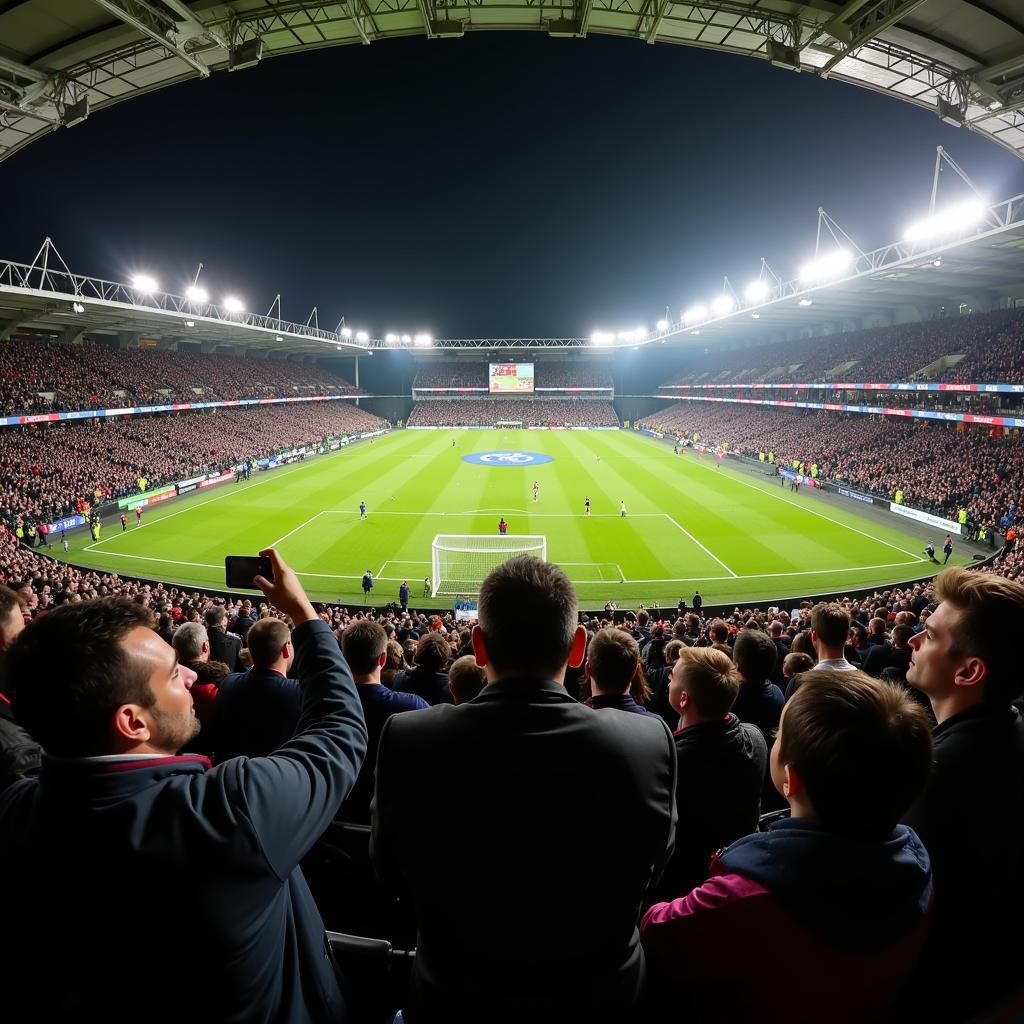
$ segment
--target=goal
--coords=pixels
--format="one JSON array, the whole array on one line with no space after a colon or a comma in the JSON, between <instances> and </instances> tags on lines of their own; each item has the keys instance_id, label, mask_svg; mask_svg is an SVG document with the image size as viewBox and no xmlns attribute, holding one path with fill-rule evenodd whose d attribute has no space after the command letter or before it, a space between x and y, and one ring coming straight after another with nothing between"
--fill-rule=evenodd
<instances>
[{"instance_id":1,"label":"goal","mask_svg":"<svg viewBox=\"0 0 1024 1024\"><path fill-rule=\"evenodd\" d=\"M546 537L541 535L523 536L493 535L436 535L432 543L432 596L478 595L481 584L490 571L516 555L527 553L546 560Z\"/></svg>"}]
</instances>

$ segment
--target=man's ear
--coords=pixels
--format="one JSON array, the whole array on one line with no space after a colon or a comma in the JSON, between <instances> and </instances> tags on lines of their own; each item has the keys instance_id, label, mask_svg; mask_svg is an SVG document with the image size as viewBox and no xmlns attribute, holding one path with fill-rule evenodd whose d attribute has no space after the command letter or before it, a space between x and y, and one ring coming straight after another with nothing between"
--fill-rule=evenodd
<instances>
[{"instance_id":1,"label":"man's ear","mask_svg":"<svg viewBox=\"0 0 1024 1024\"><path fill-rule=\"evenodd\" d=\"M131 745L146 742L151 738L148 722L143 716L146 712L140 705L132 704L125 704L116 709L112 722L115 739L120 743Z\"/></svg>"},{"instance_id":2,"label":"man's ear","mask_svg":"<svg viewBox=\"0 0 1024 1024\"><path fill-rule=\"evenodd\" d=\"M568 666L574 668L578 668L582 665L586 651L587 633L585 629L582 625L577 625L568 659Z\"/></svg>"},{"instance_id":3,"label":"man's ear","mask_svg":"<svg viewBox=\"0 0 1024 1024\"><path fill-rule=\"evenodd\" d=\"M968 687L982 685L987 682L989 674L987 664L980 658L972 656L967 658L957 670L954 676L954 685Z\"/></svg>"},{"instance_id":4,"label":"man's ear","mask_svg":"<svg viewBox=\"0 0 1024 1024\"><path fill-rule=\"evenodd\" d=\"M378 667L382 668L386 665L387 661L387 652L386 650L379 655L378 663Z\"/></svg>"},{"instance_id":5,"label":"man's ear","mask_svg":"<svg viewBox=\"0 0 1024 1024\"><path fill-rule=\"evenodd\" d=\"M806 791L801 777L791 764L782 764L783 776L782 795L788 800L798 797Z\"/></svg>"},{"instance_id":6,"label":"man's ear","mask_svg":"<svg viewBox=\"0 0 1024 1024\"><path fill-rule=\"evenodd\" d=\"M478 667L485 668L489 662L482 631L479 625L475 625L472 630L471 640L474 654Z\"/></svg>"}]
</instances>

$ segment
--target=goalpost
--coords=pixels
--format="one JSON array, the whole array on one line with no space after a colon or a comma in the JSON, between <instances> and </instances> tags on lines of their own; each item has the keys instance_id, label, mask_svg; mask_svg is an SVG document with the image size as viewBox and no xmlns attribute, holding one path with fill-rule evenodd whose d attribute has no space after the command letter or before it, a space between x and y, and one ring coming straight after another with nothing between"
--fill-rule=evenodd
<instances>
[{"instance_id":1,"label":"goalpost","mask_svg":"<svg viewBox=\"0 0 1024 1024\"><path fill-rule=\"evenodd\" d=\"M542 535L522 536L496 535L436 535L431 546L432 582L431 596L453 596L477 594L484 579L491 570L518 554L530 554L546 561L546 537Z\"/></svg>"}]
</instances>

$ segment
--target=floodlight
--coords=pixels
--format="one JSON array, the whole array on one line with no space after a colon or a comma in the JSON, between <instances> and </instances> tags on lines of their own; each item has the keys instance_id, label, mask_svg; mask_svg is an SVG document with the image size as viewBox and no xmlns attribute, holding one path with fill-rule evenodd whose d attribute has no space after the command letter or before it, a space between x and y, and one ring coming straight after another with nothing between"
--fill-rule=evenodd
<instances>
[{"instance_id":1,"label":"floodlight","mask_svg":"<svg viewBox=\"0 0 1024 1024\"><path fill-rule=\"evenodd\" d=\"M368 333L365 331L359 331L356 335L356 340L359 342L364 343L368 341L369 339Z\"/></svg>"},{"instance_id":2,"label":"floodlight","mask_svg":"<svg viewBox=\"0 0 1024 1024\"><path fill-rule=\"evenodd\" d=\"M401 340L403 344L409 344L412 340L410 335L406 334L402 334Z\"/></svg>"},{"instance_id":3,"label":"floodlight","mask_svg":"<svg viewBox=\"0 0 1024 1024\"><path fill-rule=\"evenodd\" d=\"M276 342L283 342L283 338L280 336L276 336Z\"/></svg>"},{"instance_id":4,"label":"floodlight","mask_svg":"<svg viewBox=\"0 0 1024 1024\"><path fill-rule=\"evenodd\" d=\"M798 305L802 307L808 307L813 304L813 300L809 298L805 297L800 299Z\"/></svg>"},{"instance_id":5,"label":"floodlight","mask_svg":"<svg viewBox=\"0 0 1024 1024\"><path fill-rule=\"evenodd\" d=\"M414 344L418 346L430 346L433 340L430 334L426 333L419 333L414 336Z\"/></svg>"},{"instance_id":6,"label":"floodlight","mask_svg":"<svg viewBox=\"0 0 1024 1024\"><path fill-rule=\"evenodd\" d=\"M716 316L725 316L732 311L734 307L734 302L730 295L724 294L717 297L712 303L712 309Z\"/></svg>"},{"instance_id":7,"label":"floodlight","mask_svg":"<svg viewBox=\"0 0 1024 1024\"><path fill-rule=\"evenodd\" d=\"M670 326L669 321L665 319L662 319L657 322L656 326L658 331L662 332L668 330L669 326Z\"/></svg>"},{"instance_id":8,"label":"floodlight","mask_svg":"<svg viewBox=\"0 0 1024 1024\"><path fill-rule=\"evenodd\" d=\"M347 327L343 327L340 332L342 337L347 339L351 337L352 333L351 329Z\"/></svg>"},{"instance_id":9,"label":"floodlight","mask_svg":"<svg viewBox=\"0 0 1024 1024\"><path fill-rule=\"evenodd\" d=\"M760 302L767 298L770 292L770 288L764 280L758 279L748 284L743 294L747 300L753 302Z\"/></svg>"},{"instance_id":10,"label":"floodlight","mask_svg":"<svg viewBox=\"0 0 1024 1024\"><path fill-rule=\"evenodd\" d=\"M192 320L186 320L185 322L185 326L189 328L193 328L195 326L195 322Z\"/></svg>"},{"instance_id":11,"label":"floodlight","mask_svg":"<svg viewBox=\"0 0 1024 1024\"><path fill-rule=\"evenodd\" d=\"M752 318L752 319L756 320L760 319L760 313L755 312L751 314Z\"/></svg>"},{"instance_id":12,"label":"floodlight","mask_svg":"<svg viewBox=\"0 0 1024 1024\"><path fill-rule=\"evenodd\" d=\"M974 226L985 217L987 206L979 199L973 199L936 212L930 216L912 224L904 234L904 240L912 242L924 242L958 233Z\"/></svg>"},{"instance_id":13,"label":"floodlight","mask_svg":"<svg viewBox=\"0 0 1024 1024\"><path fill-rule=\"evenodd\" d=\"M646 339L648 335L648 331L646 327L640 326L633 331L633 338L636 340L642 340Z\"/></svg>"},{"instance_id":14,"label":"floodlight","mask_svg":"<svg viewBox=\"0 0 1024 1024\"><path fill-rule=\"evenodd\" d=\"M132 286L134 290L146 294L150 294L158 290L158 283L153 277L147 274L135 274L132 279Z\"/></svg>"},{"instance_id":15,"label":"floodlight","mask_svg":"<svg viewBox=\"0 0 1024 1024\"><path fill-rule=\"evenodd\" d=\"M393 333L388 333L385 337L386 343L392 344L397 341L397 336Z\"/></svg>"},{"instance_id":16,"label":"floodlight","mask_svg":"<svg viewBox=\"0 0 1024 1024\"><path fill-rule=\"evenodd\" d=\"M687 323L693 323L705 320L707 317L707 309L702 305L698 304L685 311L683 319Z\"/></svg>"},{"instance_id":17,"label":"floodlight","mask_svg":"<svg viewBox=\"0 0 1024 1024\"><path fill-rule=\"evenodd\" d=\"M940 258L937 258L931 262L934 267L939 267L942 265L942 261Z\"/></svg>"},{"instance_id":18,"label":"floodlight","mask_svg":"<svg viewBox=\"0 0 1024 1024\"><path fill-rule=\"evenodd\" d=\"M224 298L223 303L224 308L229 312L234 313L240 313L244 311L244 305L241 300L233 296L228 296Z\"/></svg>"},{"instance_id":19,"label":"floodlight","mask_svg":"<svg viewBox=\"0 0 1024 1024\"><path fill-rule=\"evenodd\" d=\"M617 340L622 341L630 340L632 336L631 332L623 331L619 331L616 336Z\"/></svg>"},{"instance_id":20,"label":"floodlight","mask_svg":"<svg viewBox=\"0 0 1024 1024\"><path fill-rule=\"evenodd\" d=\"M852 256L847 250L838 249L805 265L800 269L800 280L807 282L815 282L837 277L850 267Z\"/></svg>"},{"instance_id":21,"label":"floodlight","mask_svg":"<svg viewBox=\"0 0 1024 1024\"><path fill-rule=\"evenodd\" d=\"M76 314L80 314L85 311L85 307L82 303L75 301L72 306L73 310Z\"/></svg>"},{"instance_id":22,"label":"floodlight","mask_svg":"<svg viewBox=\"0 0 1024 1024\"><path fill-rule=\"evenodd\" d=\"M193 284L186 290L186 296L190 302L204 304L209 301L209 295L206 289Z\"/></svg>"}]
</instances>

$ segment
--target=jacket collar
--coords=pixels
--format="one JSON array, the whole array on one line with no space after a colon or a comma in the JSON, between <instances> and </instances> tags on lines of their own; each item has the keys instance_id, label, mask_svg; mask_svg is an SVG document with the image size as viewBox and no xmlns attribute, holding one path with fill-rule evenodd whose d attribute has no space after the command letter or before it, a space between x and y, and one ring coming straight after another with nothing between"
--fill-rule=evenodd
<instances>
[{"instance_id":1,"label":"jacket collar","mask_svg":"<svg viewBox=\"0 0 1024 1024\"><path fill-rule=\"evenodd\" d=\"M538 677L516 676L501 679L487 685L473 703L489 702L507 700L541 700L546 703L578 703L567 692L564 686L552 680Z\"/></svg>"}]
</instances>

